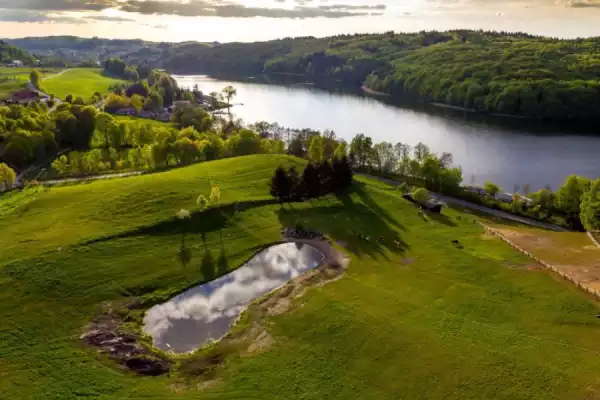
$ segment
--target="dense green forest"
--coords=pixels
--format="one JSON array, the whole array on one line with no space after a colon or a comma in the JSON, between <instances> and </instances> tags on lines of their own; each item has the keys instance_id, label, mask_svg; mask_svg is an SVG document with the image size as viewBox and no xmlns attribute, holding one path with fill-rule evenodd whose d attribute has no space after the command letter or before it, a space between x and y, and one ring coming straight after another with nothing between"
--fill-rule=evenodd
<instances>
[{"instance_id":1,"label":"dense green forest","mask_svg":"<svg viewBox=\"0 0 600 400\"><path fill-rule=\"evenodd\" d=\"M345 35L319 39L311 37L287 39L256 43L235 43L210 46L196 43L181 44L164 62L169 69L182 72L223 72L253 75L265 72L303 75L319 82L335 82L356 88L364 84L367 88L392 95L395 99L407 99L440 103L488 112L558 120L592 120L600 110L600 38L565 40L520 34L476 31L453 31L449 32L423 32L411 34Z\"/></svg>"},{"instance_id":2,"label":"dense green forest","mask_svg":"<svg viewBox=\"0 0 600 400\"><path fill-rule=\"evenodd\" d=\"M34 58L26 51L17 47L15 47L1 40L0 41L0 63L11 62L9 61L18 60L28 64L34 63Z\"/></svg>"}]
</instances>

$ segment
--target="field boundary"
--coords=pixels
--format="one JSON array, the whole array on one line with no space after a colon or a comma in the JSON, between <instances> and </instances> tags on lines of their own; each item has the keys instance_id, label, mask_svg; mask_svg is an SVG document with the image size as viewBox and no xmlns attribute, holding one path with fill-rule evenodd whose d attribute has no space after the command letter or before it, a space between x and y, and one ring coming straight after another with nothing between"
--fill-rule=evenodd
<instances>
[{"instance_id":1,"label":"field boundary","mask_svg":"<svg viewBox=\"0 0 600 400\"><path fill-rule=\"evenodd\" d=\"M585 284L580 282L576 280L556 266L545 261L535 256L529 252L507 238L501 233L495 229L488 226L480 222L478 223L483 226L486 231L499 238L511 246L535 261L539 264L548 269L549 269L563 277L564 279L568 280L580 288L589 293L600 299L600 291L591 288Z\"/></svg>"},{"instance_id":2,"label":"field boundary","mask_svg":"<svg viewBox=\"0 0 600 400\"><path fill-rule=\"evenodd\" d=\"M600 242L598 240L591 232L587 231L586 232L586 233L593 243L599 248L600 248Z\"/></svg>"}]
</instances>

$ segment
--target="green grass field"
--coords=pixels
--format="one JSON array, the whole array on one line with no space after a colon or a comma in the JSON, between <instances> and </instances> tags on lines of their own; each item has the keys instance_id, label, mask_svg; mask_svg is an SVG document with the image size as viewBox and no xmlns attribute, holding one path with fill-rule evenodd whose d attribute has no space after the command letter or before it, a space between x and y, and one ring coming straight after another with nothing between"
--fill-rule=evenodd
<instances>
[{"instance_id":1,"label":"green grass field","mask_svg":"<svg viewBox=\"0 0 600 400\"><path fill-rule=\"evenodd\" d=\"M27 81L29 81L29 76L33 68L0 68L0 99L6 98L13 92L20 90ZM44 69L46 68L40 70L44 76L52 76L60 71L56 69Z\"/></svg>"},{"instance_id":2,"label":"green grass field","mask_svg":"<svg viewBox=\"0 0 600 400\"><path fill-rule=\"evenodd\" d=\"M79 68L75 68L54 77L50 77L44 80L41 85L43 90L50 95L54 95L59 98L64 100L67 95L71 94L74 98L81 97L85 100L91 98L95 92L106 94L109 92L109 88L112 84L124 82L123 80L108 77L103 75L101 69Z\"/></svg>"},{"instance_id":3,"label":"green grass field","mask_svg":"<svg viewBox=\"0 0 600 400\"><path fill-rule=\"evenodd\" d=\"M164 122L156 120L134 117L136 116L126 116L122 115L120 116L118 115L114 117L118 121L126 121L130 123L135 124L150 125L154 127L175 127L175 124L170 122Z\"/></svg>"},{"instance_id":4,"label":"green grass field","mask_svg":"<svg viewBox=\"0 0 600 400\"><path fill-rule=\"evenodd\" d=\"M302 160L283 156L256 155L201 164L157 174L53 188L49 191L17 192L0 197L0 398L21 399L68 399L82 397L102 399L544 399L600 399L600 322L595 317L599 305L574 287L543 270L526 268L531 262L500 241L486 236L470 215L453 209L427 223L420 217L414 205L400 198L400 193L379 182L358 178L350 194L285 207L284 211L268 197L267 184L274 168L281 164L302 166ZM202 234L216 257L223 239L230 269L240 265L258 248L279 240L280 227L298 224L325 232L331 239L342 242L352 263L342 279L310 290L298 300L303 306L271 318L268 327L275 343L268 351L250 356L232 356L218 372L217 384L203 390L199 378L185 377L186 387L172 385L184 379L180 370L158 378L142 378L125 371L78 339L103 302L132 294L143 296L176 292L204 280L201 270ZM239 213L209 211L193 215L186 240L193 254L187 267L177 261L181 228L172 215L181 208L195 209L195 197L208 191L208 177L221 186L223 207L239 201ZM383 243L361 241L355 233L384 238ZM458 239L465 247L459 250L450 241ZM400 249L392 244L395 239L404 243Z\"/></svg>"}]
</instances>

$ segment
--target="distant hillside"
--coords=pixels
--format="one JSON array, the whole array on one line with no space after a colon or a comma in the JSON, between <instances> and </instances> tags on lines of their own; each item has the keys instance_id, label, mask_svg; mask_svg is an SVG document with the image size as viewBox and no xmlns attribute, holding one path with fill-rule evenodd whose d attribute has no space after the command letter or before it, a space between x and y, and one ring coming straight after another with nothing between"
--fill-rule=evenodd
<instances>
[{"instance_id":1,"label":"distant hillside","mask_svg":"<svg viewBox=\"0 0 600 400\"><path fill-rule=\"evenodd\" d=\"M20 48L11 45L4 41L0 40L0 63L8 62L13 60L17 60L21 61L25 63L31 63L35 60L28 52Z\"/></svg>"},{"instance_id":2,"label":"distant hillside","mask_svg":"<svg viewBox=\"0 0 600 400\"><path fill-rule=\"evenodd\" d=\"M600 114L600 38L568 40L536 36L520 33L457 30L444 32L397 33L340 35L326 38L302 37L251 43L156 43L133 40L84 39L71 37L31 38L10 41L35 54L42 51L50 52L57 57L85 57L102 61L109 57L120 57L130 64L145 64L179 73L225 73L248 76L264 73L302 76L318 83L332 83L354 89L364 86L374 91L386 93L397 99L434 103L483 112L561 121L573 120L597 123L596 116Z\"/></svg>"}]
</instances>

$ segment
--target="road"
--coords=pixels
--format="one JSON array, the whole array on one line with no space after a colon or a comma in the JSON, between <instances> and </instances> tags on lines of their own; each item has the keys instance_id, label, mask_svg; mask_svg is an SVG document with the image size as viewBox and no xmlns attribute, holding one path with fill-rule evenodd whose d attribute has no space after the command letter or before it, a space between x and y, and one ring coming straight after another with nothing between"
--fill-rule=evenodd
<instances>
[{"instance_id":1,"label":"road","mask_svg":"<svg viewBox=\"0 0 600 400\"><path fill-rule=\"evenodd\" d=\"M510 220L534 227L561 232L571 232L568 229L551 224L545 223L524 217L512 214L502 211L479 205L455 198L446 196L432 192L430 192L431 197L448 204L452 204L488 214L504 219ZM358 174L372 179L376 179L393 186L398 186L400 183L396 181L366 174Z\"/></svg>"}]
</instances>

